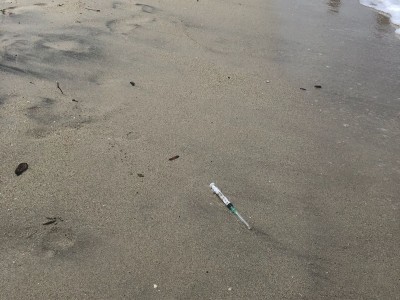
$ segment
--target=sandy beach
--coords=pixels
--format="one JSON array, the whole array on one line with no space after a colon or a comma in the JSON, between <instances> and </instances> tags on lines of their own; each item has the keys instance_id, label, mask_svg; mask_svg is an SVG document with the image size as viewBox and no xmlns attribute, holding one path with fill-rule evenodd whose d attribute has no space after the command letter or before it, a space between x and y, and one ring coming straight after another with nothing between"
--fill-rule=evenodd
<instances>
[{"instance_id":1,"label":"sandy beach","mask_svg":"<svg viewBox=\"0 0 400 300\"><path fill-rule=\"evenodd\" d=\"M0 299L400 299L400 41L387 18L353 1L282 0L216 1L205 0L133 1L58 1L7 0L0 4L0 235ZM249 231L209 189L210 182L215 182L253 227ZM18 177L15 173L16 167L25 161L30 167Z\"/></svg>"}]
</instances>

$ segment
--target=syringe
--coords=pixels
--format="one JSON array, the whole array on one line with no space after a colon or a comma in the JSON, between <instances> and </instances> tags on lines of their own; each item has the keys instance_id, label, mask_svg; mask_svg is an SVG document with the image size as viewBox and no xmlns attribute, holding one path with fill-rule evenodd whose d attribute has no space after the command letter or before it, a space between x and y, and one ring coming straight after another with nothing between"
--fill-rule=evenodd
<instances>
[{"instance_id":1,"label":"syringe","mask_svg":"<svg viewBox=\"0 0 400 300\"><path fill-rule=\"evenodd\" d=\"M251 229L250 225L245 221L243 217L242 217L234 206L228 199L219 189L220 188L216 187L215 183L211 183L210 186L210 187L215 194L221 199L228 209L238 217L246 226L249 230Z\"/></svg>"}]
</instances>

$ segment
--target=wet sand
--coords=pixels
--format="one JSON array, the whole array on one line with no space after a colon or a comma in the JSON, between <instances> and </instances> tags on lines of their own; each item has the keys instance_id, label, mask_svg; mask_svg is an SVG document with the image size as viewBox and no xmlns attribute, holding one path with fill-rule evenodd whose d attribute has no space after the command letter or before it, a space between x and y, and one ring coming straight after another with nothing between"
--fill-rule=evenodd
<instances>
[{"instance_id":1,"label":"wet sand","mask_svg":"<svg viewBox=\"0 0 400 300\"><path fill-rule=\"evenodd\" d=\"M0 290L3 299L399 299L399 277L400 114L398 57L390 56L400 50L400 42L384 19L374 27L363 26L379 15L365 8L354 18L356 6L335 1L323 3L300 1L293 7L290 1L147 1L143 4L123 0L119 1L78 1L42 3L31 1L6 2L0 15L0 153L3 163L0 172ZM249 232L207 188L210 182L215 182L254 228ZM27 162L30 168L18 177L13 172L20 162ZM48 218L55 218L56 222L46 225Z\"/></svg>"}]
</instances>

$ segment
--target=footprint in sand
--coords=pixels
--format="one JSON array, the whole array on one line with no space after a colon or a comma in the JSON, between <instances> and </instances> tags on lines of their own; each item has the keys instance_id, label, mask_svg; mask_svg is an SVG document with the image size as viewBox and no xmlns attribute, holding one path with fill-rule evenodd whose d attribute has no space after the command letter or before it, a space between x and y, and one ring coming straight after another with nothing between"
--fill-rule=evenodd
<instances>
[{"instance_id":1,"label":"footprint in sand","mask_svg":"<svg viewBox=\"0 0 400 300\"><path fill-rule=\"evenodd\" d=\"M14 17L27 16L33 14L37 14L41 12L42 10L41 6L45 6L47 4L41 5L37 5L42 3L38 3L38 4L23 6L9 6L5 8L1 9L1 11L2 15L7 16Z\"/></svg>"},{"instance_id":2,"label":"footprint in sand","mask_svg":"<svg viewBox=\"0 0 400 300\"><path fill-rule=\"evenodd\" d=\"M72 40L66 40L62 41L47 42L43 42L45 43L41 44L45 47L60 51L67 51L79 53L89 53L91 48L89 45L80 43L80 42Z\"/></svg>"},{"instance_id":3,"label":"footprint in sand","mask_svg":"<svg viewBox=\"0 0 400 300\"><path fill-rule=\"evenodd\" d=\"M99 49L93 45L90 40L82 36L74 34L43 34L39 36L42 38L35 43L35 50L43 52L46 54L43 58L46 59L51 59L52 55L56 55L57 59L60 59L60 55L71 58L75 60L85 60L90 59L97 58L99 54Z\"/></svg>"},{"instance_id":4,"label":"footprint in sand","mask_svg":"<svg viewBox=\"0 0 400 300\"><path fill-rule=\"evenodd\" d=\"M27 132L27 135L38 139L46 137L56 131L62 130L65 128L79 128L87 124L92 122L92 118L83 115L81 108L71 111L70 106L64 102L60 102L50 98L43 98L38 102L27 109L25 115L33 122Z\"/></svg>"},{"instance_id":5,"label":"footprint in sand","mask_svg":"<svg viewBox=\"0 0 400 300\"><path fill-rule=\"evenodd\" d=\"M107 28L112 32L126 35L145 25L150 23L155 22L156 19L153 17L141 16L136 16L126 19L121 19L119 20L117 19L109 21L106 24Z\"/></svg>"},{"instance_id":6,"label":"footprint in sand","mask_svg":"<svg viewBox=\"0 0 400 300\"><path fill-rule=\"evenodd\" d=\"M130 2L122 1L114 1L112 4L112 8L114 9L118 9L128 11L136 10L140 9L142 11L146 13L153 13L158 10L158 9L153 6L145 4L142 4L138 3L134 5Z\"/></svg>"},{"instance_id":7,"label":"footprint in sand","mask_svg":"<svg viewBox=\"0 0 400 300\"><path fill-rule=\"evenodd\" d=\"M116 19L106 22L106 27L112 32L126 35L133 32L137 29L151 23L156 21L156 18L152 15L159 10L152 6L144 4L136 4L134 5L130 3L122 1L116 1L112 3L112 8L120 10L127 11L135 14L127 18Z\"/></svg>"},{"instance_id":8,"label":"footprint in sand","mask_svg":"<svg viewBox=\"0 0 400 300\"><path fill-rule=\"evenodd\" d=\"M137 3L136 6L139 6L143 12L148 13L154 13L157 9L154 7L149 5L143 4L141 4Z\"/></svg>"},{"instance_id":9,"label":"footprint in sand","mask_svg":"<svg viewBox=\"0 0 400 300\"><path fill-rule=\"evenodd\" d=\"M57 254L65 254L73 248L76 244L77 238L73 231L68 228L64 228L54 227L42 237L42 242L41 246L43 253L47 256L53 256Z\"/></svg>"}]
</instances>

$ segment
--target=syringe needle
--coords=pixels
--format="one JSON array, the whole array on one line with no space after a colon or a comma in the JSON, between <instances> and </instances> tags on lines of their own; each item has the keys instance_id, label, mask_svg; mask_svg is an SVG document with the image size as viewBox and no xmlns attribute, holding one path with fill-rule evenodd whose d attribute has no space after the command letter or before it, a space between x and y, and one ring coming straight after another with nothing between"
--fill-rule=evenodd
<instances>
[{"instance_id":1,"label":"syringe needle","mask_svg":"<svg viewBox=\"0 0 400 300\"><path fill-rule=\"evenodd\" d=\"M224 194L220 191L218 187L217 188L213 182L212 184L211 182L210 187L214 193L218 195L218 197L222 200L226 207L240 219L240 221L244 223L249 230L251 229L250 225L246 222L242 216L241 216L233 205Z\"/></svg>"},{"instance_id":2,"label":"syringe needle","mask_svg":"<svg viewBox=\"0 0 400 300\"><path fill-rule=\"evenodd\" d=\"M240 214L236 211L236 213L235 213L240 220L244 223L249 230L251 229L251 227Z\"/></svg>"}]
</instances>

